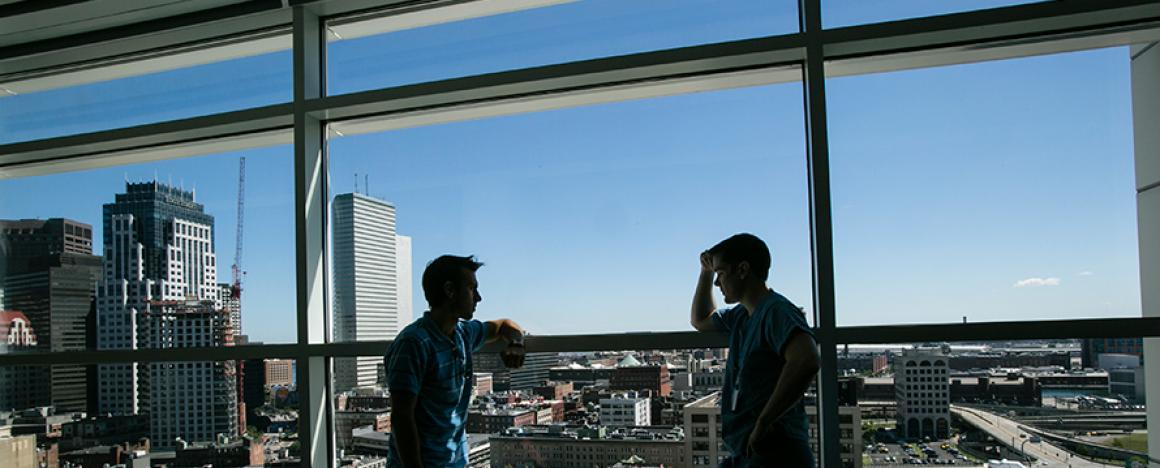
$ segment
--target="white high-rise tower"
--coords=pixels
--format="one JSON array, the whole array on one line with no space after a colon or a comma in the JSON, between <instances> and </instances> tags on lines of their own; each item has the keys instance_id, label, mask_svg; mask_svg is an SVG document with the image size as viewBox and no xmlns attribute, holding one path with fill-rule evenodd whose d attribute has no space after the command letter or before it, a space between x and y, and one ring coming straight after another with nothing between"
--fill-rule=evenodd
<instances>
[{"instance_id":1,"label":"white high-rise tower","mask_svg":"<svg viewBox=\"0 0 1160 468\"><path fill-rule=\"evenodd\" d=\"M410 238L398 236L395 227L395 207L390 203L357 193L337 195L333 203L332 244L334 340L342 341L392 340L411 320L411 269ZM335 385L338 392L355 387L373 385L377 382L377 368L383 358L374 356L335 359Z\"/></svg>"}]
</instances>

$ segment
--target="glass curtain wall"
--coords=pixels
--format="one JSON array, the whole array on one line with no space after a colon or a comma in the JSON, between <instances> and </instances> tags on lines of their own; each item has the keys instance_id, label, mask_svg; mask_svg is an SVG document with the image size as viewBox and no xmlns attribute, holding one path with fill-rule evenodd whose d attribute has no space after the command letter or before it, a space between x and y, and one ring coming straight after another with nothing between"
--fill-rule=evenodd
<instances>
[{"instance_id":1,"label":"glass curtain wall","mask_svg":"<svg viewBox=\"0 0 1160 468\"><path fill-rule=\"evenodd\" d=\"M1146 23L1160 16L1140 2L978 2L945 9L901 3L870 14L839 2L807 1L801 13L790 2L680 3L660 9L595 2L487 2L345 11L330 2L287 8L281 21L299 40L187 63L89 72L0 75L0 177L2 316L3 425L26 428L67 417L84 427L5 441L40 459L120 444L124 457L212 457L231 446L239 459L196 460L232 467L248 455L313 465L380 462L388 435L390 398L381 389L381 356L392 336L360 335L340 296L363 278L345 273L341 244L364 239L340 217L340 202L367 202L390 218L366 224L393 247L384 290L366 303L394 304L396 329L425 310L419 277L426 261L441 253L477 254L483 260L481 318L508 316L527 325L533 364L520 375L501 368L471 376L478 413L505 417L478 417L490 459L539 464L562 457L630 463L676 455L675 465L714 465L721 459L712 407L725 338L691 332L685 322L698 251L736 231L765 237L775 256L770 285L801 307L819 338L825 369L805 400L814 404L811 433L824 466L894 464L910 459L973 462L994 458L1122 464L1146 455L1146 342L1160 333L1150 313L1154 172L1148 158L1148 53L1157 37ZM649 424L616 423L606 434L661 444L620 452L540 437L540 422L612 421L618 404L648 405ZM369 363L368 383L339 381L343 360ZM472 452L484 467L485 444L477 439ZM985 433L988 420L1009 432Z\"/></svg>"}]
</instances>

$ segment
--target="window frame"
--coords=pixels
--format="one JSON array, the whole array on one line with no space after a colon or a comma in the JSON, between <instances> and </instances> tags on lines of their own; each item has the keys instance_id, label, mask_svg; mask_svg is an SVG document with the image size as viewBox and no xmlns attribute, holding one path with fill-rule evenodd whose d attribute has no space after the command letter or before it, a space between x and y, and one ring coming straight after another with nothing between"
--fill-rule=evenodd
<instances>
[{"instance_id":1,"label":"window frame","mask_svg":"<svg viewBox=\"0 0 1160 468\"><path fill-rule=\"evenodd\" d=\"M1109 0L1101 2L1043 2L929 17L827 29L822 29L820 0L798 0L799 33L641 53L337 95L325 96L326 42L330 20L340 24L374 9L376 19L406 13L408 3L398 0L292 1L293 6L256 14L214 18L200 27L159 31L161 45L188 44L220 35L291 30L294 100L289 103L63 137L0 145L0 179L40 175L288 143L294 144L296 278L298 338L296 343L207 348L16 354L0 355L0 365L294 359L298 362L302 458L312 466L335 466L331 363L334 357L380 355L389 341L332 343L330 335L326 248L327 137L598 103L799 80L803 83L810 204L814 321L824 368L837 368L837 346L848 344L1019 339L1160 337L1160 317L997 322L963 324L836 326L825 78L1010 58L1160 40L1160 3L1148 0ZM672 349L725 347L724 336L691 332L534 336L526 341L530 352ZM36 66L50 79L56 74L77 72L70 65L108 59L109 49L127 55L146 52L123 40L113 49L84 45L71 52L0 59L6 66L0 80L16 75L36 78ZM821 466L839 465L837 375L824 373L819 376ZM453 8L461 2L437 1L431 8ZM171 54L190 53L184 46Z\"/></svg>"}]
</instances>

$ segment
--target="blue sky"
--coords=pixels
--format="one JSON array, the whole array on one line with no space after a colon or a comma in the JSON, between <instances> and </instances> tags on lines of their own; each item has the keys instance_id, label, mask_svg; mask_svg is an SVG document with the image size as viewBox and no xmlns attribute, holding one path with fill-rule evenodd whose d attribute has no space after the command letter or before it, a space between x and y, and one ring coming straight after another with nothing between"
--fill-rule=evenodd
<instances>
[{"instance_id":1,"label":"blue sky","mask_svg":"<svg viewBox=\"0 0 1160 468\"><path fill-rule=\"evenodd\" d=\"M786 84L552 111L333 139L330 143L332 194L352 192L355 173L370 176L370 194L396 204L399 233L413 237L416 314L424 306L417 279L425 263L441 253L476 254L483 260L481 318L508 316L541 334L684 330L698 252L730 234L748 230L766 239L774 253L771 286L812 310L806 172L800 84ZM1130 316L1140 315L1128 54L1123 48L828 80L839 325L931 322ZM330 48L330 92L340 93L542 64L788 32L796 28L791 3L737 2L705 10L703 2L585 2L335 43ZM233 252L238 155L248 157L243 329L257 341L286 342L295 339L291 147L284 146L82 172L0 181L0 218L65 217L100 226L100 208L130 181L158 179L197 188L199 199L215 217L220 280L227 281ZM274 54L0 100L0 142L19 141L276 103L289 99L289 53ZM827 26L947 12L948 2L899 1L871 11L851 0L827 3ZM1015 2L954 2L961 9Z\"/></svg>"}]
</instances>

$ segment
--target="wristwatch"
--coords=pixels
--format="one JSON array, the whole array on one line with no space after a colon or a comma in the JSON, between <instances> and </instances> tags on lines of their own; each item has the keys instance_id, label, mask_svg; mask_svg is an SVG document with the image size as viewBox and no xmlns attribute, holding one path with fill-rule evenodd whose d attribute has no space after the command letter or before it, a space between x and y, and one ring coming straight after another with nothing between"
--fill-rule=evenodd
<instances>
[{"instance_id":1,"label":"wristwatch","mask_svg":"<svg viewBox=\"0 0 1160 468\"><path fill-rule=\"evenodd\" d=\"M509 346L512 346L525 347L524 339L524 335L521 335L519 339L515 340L509 341Z\"/></svg>"}]
</instances>

